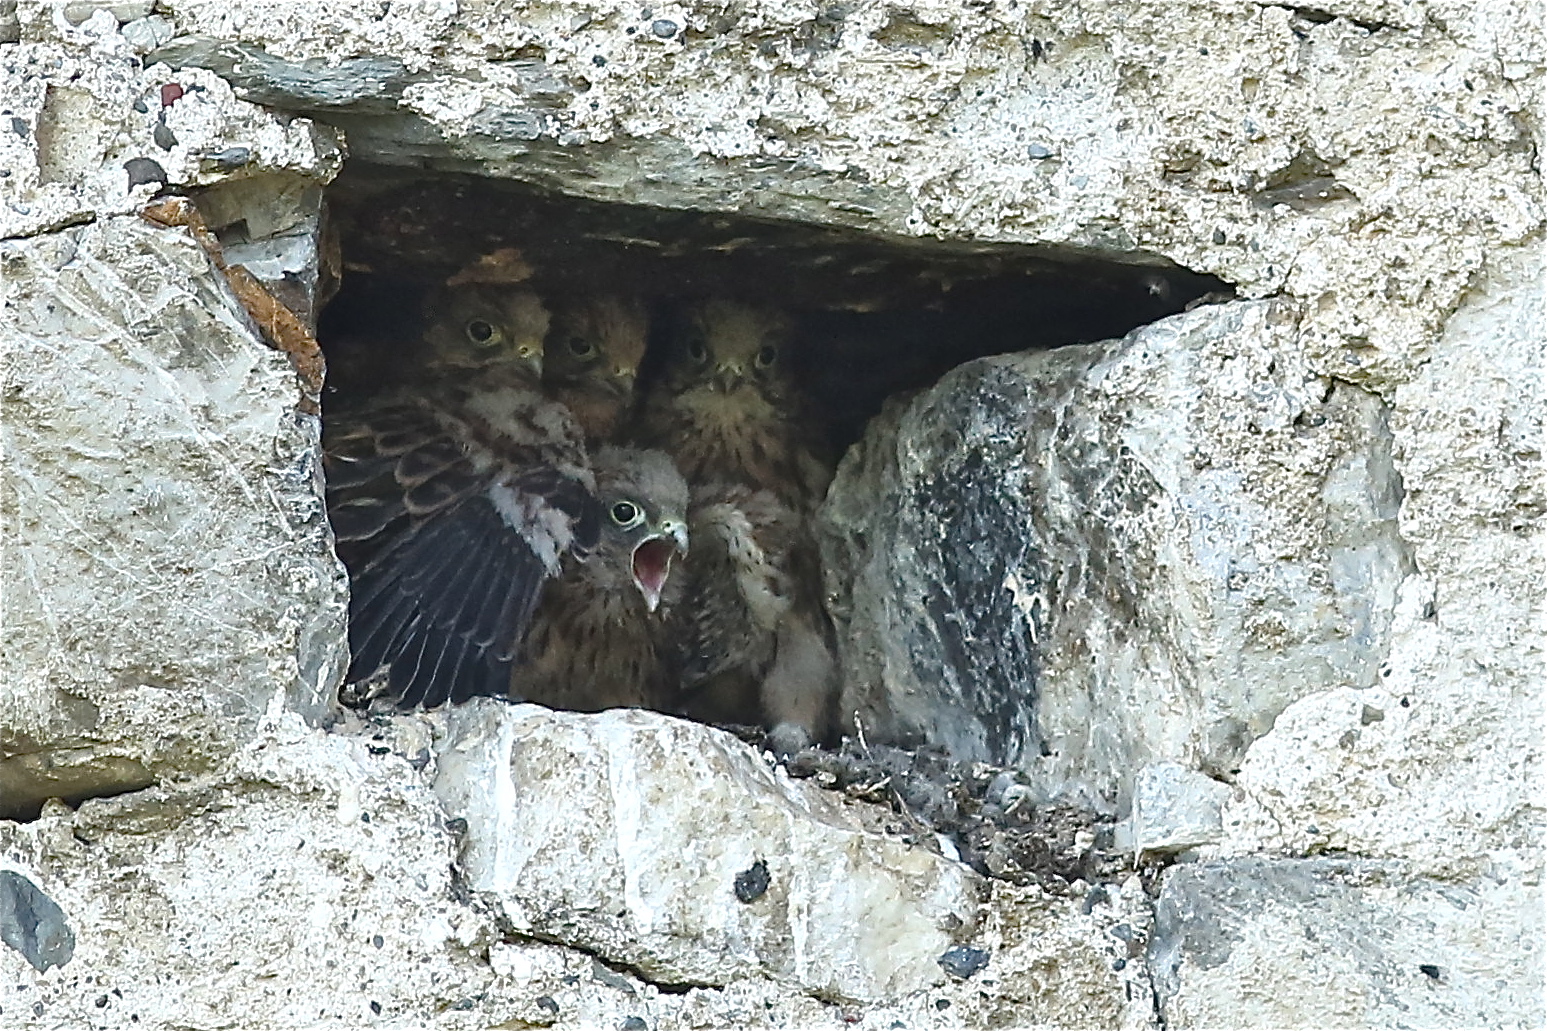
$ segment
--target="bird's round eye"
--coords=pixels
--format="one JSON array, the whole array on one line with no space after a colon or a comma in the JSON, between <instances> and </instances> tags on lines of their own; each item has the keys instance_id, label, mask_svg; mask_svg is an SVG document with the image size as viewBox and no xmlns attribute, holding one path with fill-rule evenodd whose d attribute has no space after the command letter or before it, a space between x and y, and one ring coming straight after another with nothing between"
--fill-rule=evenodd
<instances>
[{"instance_id":1,"label":"bird's round eye","mask_svg":"<svg viewBox=\"0 0 1547 1031\"><path fill-rule=\"evenodd\" d=\"M755 363L758 368L768 368L774 363L777 357L777 349L773 346L769 345L761 348L757 353L755 357Z\"/></svg>"},{"instance_id":2,"label":"bird's round eye","mask_svg":"<svg viewBox=\"0 0 1547 1031\"><path fill-rule=\"evenodd\" d=\"M707 349L703 340L695 337L689 340L687 347L687 351L690 358L696 363L702 363L707 360L708 354Z\"/></svg>"},{"instance_id":3,"label":"bird's round eye","mask_svg":"<svg viewBox=\"0 0 1547 1031\"><path fill-rule=\"evenodd\" d=\"M622 527L629 527L637 523L642 516L640 509L633 503L626 501L619 501L612 506L610 513L611 517L616 524Z\"/></svg>"},{"instance_id":4,"label":"bird's round eye","mask_svg":"<svg viewBox=\"0 0 1547 1031\"><path fill-rule=\"evenodd\" d=\"M569 338L567 346L572 355L582 358L590 357L595 351L595 346L588 340L579 336Z\"/></svg>"},{"instance_id":5,"label":"bird's round eye","mask_svg":"<svg viewBox=\"0 0 1547 1031\"><path fill-rule=\"evenodd\" d=\"M486 345L495 339L495 329L489 322L479 319L474 319L467 322L465 326L465 332L469 340L477 344Z\"/></svg>"}]
</instances>

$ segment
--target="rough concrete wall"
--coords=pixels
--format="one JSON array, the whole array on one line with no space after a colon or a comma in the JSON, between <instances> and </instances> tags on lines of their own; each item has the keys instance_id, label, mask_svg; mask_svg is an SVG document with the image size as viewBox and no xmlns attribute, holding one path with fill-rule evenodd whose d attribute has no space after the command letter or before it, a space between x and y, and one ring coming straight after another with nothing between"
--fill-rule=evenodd
<instances>
[{"instance_id":1,"label":"rough concrete wall","mask_svg":"<svg viewBox=\"0 0 1547 1031\"><path fill-rule=\"evenodd\" d=\"M5 674L0 695L0 791L158 786L0 827L3 1023L207 1027L242 1019L447 1026L966 1025L1540 1025L1541 991L1541 384L1540 10L1505 3L1077 4L596 4L44 3L0 3L0 331L5 349ZM1187 736L1146 738L1129 831L1135 846L1193 847L1147 897L1137 879L1074 900L993 884L969 940L993 958L970 982L945 981L927 965L865 1005L779 959L786 908L748 917L720 898L762 944L698 986L656 986L626 969L640 954L608 949L609 911L555 942L535 942L447 870L464 831L433 798L436 720L324 732L293 713L317 714L339 659L340 592L309 466L316 429L286 358L267 349L204 254L182 232L142 224L136 212L161 185L290 188L296 210L264 219L278 236L307 221L305 193L336 170L340 142L359 156L530 180L580 195L793 218L887 233L1019 242L1189 265L1274 304L1286 321L1242 347L1272 345L1285 393L1330 383L1360 413L1378 400L1403 493L1396 528L1408 557L1374 669L1294 686L1220 683ZM1228 786L1207 779L1209 731L1241 716L1231 700L1261 690L1272 696ZM1321 488L1265 494L1271 529L1331 511ZM1144 339L1172 339L1210 319L1249 323L1254 306L1192 314ZM597 724L597 767L627 771L626 756ZM1037 732L1078 727L1078 710L1047 708ZM1152 477L1187 455L1138 453ZM1200 416L1223 419L1226 389L1197 402ZM694 882L664 863L650 892ZM1229 436L1228 460L1260 461L1251 443ZM820 848L840 848L852 829L814 829ZM894 885L905 910L927 891L905 878ZM617 777L586 782L603 812ZM693 782L655 795L691 809ZM580 731L559 719L543 748Z\"/></svg>"}]
</instances>

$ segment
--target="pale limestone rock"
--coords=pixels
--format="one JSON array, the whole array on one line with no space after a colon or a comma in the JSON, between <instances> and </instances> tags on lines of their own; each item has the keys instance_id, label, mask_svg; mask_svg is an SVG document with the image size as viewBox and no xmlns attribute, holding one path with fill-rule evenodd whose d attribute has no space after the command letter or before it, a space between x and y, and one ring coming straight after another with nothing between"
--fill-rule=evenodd
<instances>
[{"instance_id":1,"label":"pale limestone rock","mask_svg":"<svg viewBox=\"0 0 1547 1031\"><path fill-rule=\"evenodd\" d=\"M452 874L454 842L434 795L402 757L372 753L370 738L323 734L290 714L263 726L221 774L193 785L85 802L77 813L53 806L33 824L0 824L0 867L18 870L60 906L76 938L73 957L44 977L30 977L22 954L0 947L0 977L8 984L31 982L24 1002L10 991L0 1003L0 1022L13 1027L21 1017L48 1025L217 1026L235 1021L266 1026L364 1025L379 1019L397 1026L488 1027L525 1014L546 985L579 969L591 981L588 959L528 943L502 944L490 919L462 902ZM586 1017L615 1026L638 1008L638 984L625 991L598 985L570 1026L583 1026ZM545 972L514 981L507 975L517 954ZM481 954L493 946L507 957L492 967Z\"/></svg>"},{"instance_id":2,"label":"pale limestone rock","mask_svg":"<svg viewBox=\"0 0 1547 1031\"><path fill-rule=\"evenodd\" d=\"M126 48L118 56L53 45L25 42L0 54L0 93L10 114L0 135L0 166L11 174L0 178L0 238L28 236L111 215L136 212L160 188L149 178L135 185L126 167L132 162L153 162L163 184L176 188L210 186L228 179L235 170L247 178L267 173L325 182L336 172L343 157L335 133L308 120L280 118L260 108L236 101L224 80L199 69L172 70L160 65L141 72ZM223 168L211 158L236 146L247 147L251 159L239 170ZM184 92L164 106L162 87L174 85Z\"/></svg>"},{"instance_id":3,"label":"pale limestone rock","mask_svg":"<svg viewBox=\"0 0 1547 1031\"><path fill-rule=\"evenodd\" d=\"M1186 15L1146 2L965 7L942 0L826 6L788 0L629 9L501 4L459 10L454 4L400 5L372 13L249 0L234 4L167 3L189 45L168 54L224 71L252 95L347 126L355 153L385 162L487 172L602 199L786 217L889 233L1042 243L1146 260L1155 254L1221 277L1252 297L1279 293L1304 308L1306 357L1315 370L1386 393L1421 364L1428 345L1494 243L1524 241L1542 221L1541 193L1531 170L1530 77L1542 64L1540 12L1508 3L1343 3L1328 11L1234 2ZM688 29L663 40L651 28L660 18ZM1057 159L1030 158L1033 144Z\"/></svg>"},{"instance_id":4,"label":"pale limestone rock","mask_svg":"<svg viewBox=\"0 0 1547 1031\"><path fill-rule=\"evenodd\" d=\"M1402 508L1402 527L1423 573L1405 580L1393 630L1393 648L1373 688L1335 690L1299 701L1248 753L1240 774L1241 795L1226 810L1227 852L1338 850L1363 856L1400 858L1431 875L1469 880L1481 876L1538 877L1543 829L1541 584L1547 577L1537 524L1546 507L1539 470L1542 414L1541 349L1543 302L1540 253L1500 252L1494 268L1435 347L1435 360L1419 380L1399 392L1395 429L1408 492Z\"/></svg>"},{"instance_id":5,"label":"pale limestone rock","mask_svg":"<svg viewBox=\"0 0 1547 1031\"><path fill-rule=\"evenodd\" d=\"M182 231L159 228L132 216L116 216L42 237L0 243L4 337L10 365L4 400L7 547L3 556L7 592L5 668L0 681L0 737L9 753L49 755L43 788L69 798L103 792L102 771L122 768L122 787L142 787L150 776L188 776L219 765L266 709L283 704L314 716L323 712L341 667L342 584L317 491L317 419L296 410L305 397L286 357L263 344L204 252ZM14 758L7 760L5 810L35 808ZM57 783L66 767L77 767L89 784Z\"/></svg>"},{"instance_id":6,"label":"pale limestone rock","mask_svg":"<svg viewBox=\"0 0 1547 1031\"><path fill-rule=\"evenodd\" d=\"M1136 774L1130 818L1118 827L1115 848L1136 853L1171 853L1218 842L1223 836L1221 810L1230 793L1228 786L1172 761L1147 765Z\"/></svg>"},{"instance_id":7,"label":"pale limestone rock","mask_svg":"<svg viewBox=\"0 0 1547 1031\"><path fill-rule=\"evenodd\" d=\"M1544 926L1540 884L1523 893L1519 885L1485 879L1466 887L1424 880L1405 865L1342 859L1279 860L1243 859L1176 866L1164 875L1149 954L1166 1028L1267 1027L1279 1028L1541 1026L1546 1014L1540 989Z\"/></svg>"},{"instance_id":8,"label":"pale limestone rock","mask_svg":"<svg viewBox=\"0 0 1547 1031\"><path fill-rule=\"evenodd\" d=\"M1168 258L1275 301L1289 323L1226 334L1239 355L1223 388L1166 395L1184 409L1135 428L1128 469L1178 431L1250 457L1238 411L1266 417L1265 481L1214 494L1210 514L1259 509L1271 570L1322 570L1332 583L1257 581L1254 599L1293 616L1283 671L1266 648L1245 657L1262 676L1227 682L1233 624L1199 625L1211 584L1185 552L1134 631L1146 650L1097 625L1089 684L1058 669L1064 724L1021 722L1022 742L1044 734L1061 753L1036 759L1046 791L1122 781L1151 758L1201 763L1250 745L1226 817L1223 864L1168 872L1153 963L1167 1025L1540 1025L1541 561L1539 96L1545 55L1538 4L1337 0L1318 9L1265 5L859 3L842 8L779 0L627 8L509 2L366 5L160 0L155 9L177 35L163 52L216 68L243 93L347 127L354 153L377 160L506 177L593 198L754 214L910 236L1031 243L1142 262ZM580 950L501 936L456 893L444 815L411 765L293 720L255 729L258 707L318 712L339 653L341 604L304 465L315 442L282 359L263 351L187 239L131 221L155 186L146 160L172 189L234 183L261 212L265 187L326 180L341 154L331 129L244 103L211 71L134 61L165 29L116 24L144 4L93 4L0 0L0 276L6 368L5 653L0 745L58 769L154 769L163 786L0 829L0 862L57 903L78 940L71 960L40 975L14 948L0 948L0 1023L193 1027L255 1014L293 1023L659 1027L1021 1024L1152 1026L1143 892L1087 907L997 891L978 936L992 958L975 978L848 1013L760 975L677 995L601 965ZM1315 492L1290 486L1302 469L1278 418L1334 380L1332 427L1369 442L1382 398L1393 443L1375 461L1317 464ZM301 207L248 253L289 278L316 224ZM1401 477L1400 540L1411 556L1388 629L1386 499L1366 486ZM1377 858L1359 877L1247 857L1328 848ZM1322 601L1377 643L1311 642ZM1172 663L1200 670L1220 708L1179 690ZM1247 731L1222 749L1202 731L1235 721ZM1150 683L1151 692L1111 696L1106 683ZM150 478L150 501L116 489ZM196 620L197 606L218 607L225 625ZM163 109L162 86L191 88ZM1156 367L1127 369L1130 390Z\"/></svg>"},{"instance_id":9,"label":"pale limestone rock","mask_svg":"<svg viewBox=\"0 0 1547 1031\"><path fill-rule=\"evenodd\" d=\"M930 851L869 833L830 794L775 774L743 744L725 733L641 710L618 710L594 716L480 701L450 712L435 784L449 812L468 821L464 860L469 888L487 894L509 926L524 934L572 944L661 982L718 985L762 973L824 999L880 1001L926 989L946 979L937 958L955 942L971 939L985 887L974 873ZM766 890L745 902L735 891L736 877L761 862L768 873Z\"/></svg>"}]
</instances>

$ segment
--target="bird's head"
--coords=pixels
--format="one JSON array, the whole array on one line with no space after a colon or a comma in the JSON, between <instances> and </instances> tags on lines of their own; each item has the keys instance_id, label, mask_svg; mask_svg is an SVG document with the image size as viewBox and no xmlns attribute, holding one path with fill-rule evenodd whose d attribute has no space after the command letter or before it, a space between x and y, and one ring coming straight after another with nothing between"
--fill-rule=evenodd
<instances>
[{"instance_id":1,"label":"bird's head","mask_svg":"<svg viewBox=\"0 0 1547 1031\"><path fill-rule=\"evenodd\" d=\"M499 369L535 384L541 380L545 339L549 326L549 313L538 296L532 290L507 285L465 284L437 290L426 302L426 339L433 348L432 360L439 366L466 371Z\"/></svg>"},{"instance_id":2,"label":"bird's head","mask_svg":"<svg viewBox=\"0 0 1547 1031\"><path fill-rule=\"evenodd\" d=\"M645 308L637 299L615 296L596 296L564 302L556 306L545 355L544 378L546 384L564 389L579 387L598 389L625 401L631 396L647 344L649 325Z\"/></svg>"},{"instance_id":3,"label":"bird's head","mask_svg":"<svg viewBox=\"0 0 1547 1031\"><path fill-rule=\"evenodd\" d=\"M653 614L665 600L669 606L679 585L670 579L674 564L688 553L687 512L689 496L688 486L670 458L663 451L605 446L597 452L593 463L602 510L603 536L599 559L629 579L644 598L647 610Z\"/></svg>"},{"instance_id":4,"label":"bird's head","mask_svg":"<svg viewBox=\"0 0 1547 1031\"><path fill-rule=\"evenodd\" d=\"M779 312L723 300L711 300L692 307L679 327L669 361L669 376L677 392L709 391L727 395L750 392L777 403L790 391L785 352L790 334L789 320Z\"/></svg>"}]
</instances>

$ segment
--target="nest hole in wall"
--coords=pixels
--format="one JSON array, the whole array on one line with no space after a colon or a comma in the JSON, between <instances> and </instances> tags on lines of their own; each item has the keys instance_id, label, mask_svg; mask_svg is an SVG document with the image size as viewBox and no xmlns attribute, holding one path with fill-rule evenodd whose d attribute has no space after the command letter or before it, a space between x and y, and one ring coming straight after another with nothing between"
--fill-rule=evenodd
<instances>
[{"instance_id":1,"label":"nest hole in wall","mask_svg":"<svg viewBox=\"0 0 1547 1031\"><path fill-rule=\"evenodd\" d=\"M541 193L528 186L464 175L433 174L354 164L328 189L328 211L338 249L338 290L319 315L318 336L329 362L323 414L413 382L425 357L423 305L436 289L469 276L507 282L546 298L608 294L638 297L650 315L651 335L638 390L651 390L651 371L686 306L714 297L782 311L794 326L784 357L803 395L823 453L834 464L890 397L927 387L947 371L977 357L1110 339L1227 289L1221 281L1161 262L1137 264L1017 245L895 237L746 216L606 203ZM777 731L778 715L759 703L755 687L707 706L661 707L710 722L757 725ZM816 736L833 743L848 727L831 711Z\"/></svg>"},{"instance_id":2,"label":"nest hole in wall","mask_svg":"<svg viewBox=\"0 0 1547 1031\"><path fill-rule=\"evenodd\" d=\"M982 356L1109 339L1176 312L1205 296L1229 293L1228 284L1163 261L1139 264L1027 246L888 236L753 217L598 202L543 194L517 184L468 176L419 174L353 163L327 191L342 253L341 288L321 314L318 336L329 359L329 396L375 390L396 376L413 374L413 331L425 291L490 256L512 248L530 268L532 287L563 292L631 292L645 299L658 320L677 305L713 296L783 309L796 319L794 360L802 388L834 456L853 443L889 396L927 386L953 367Z\"/></svg>"}]
</instances>

